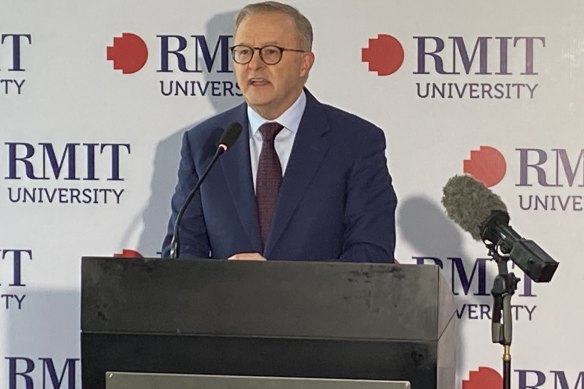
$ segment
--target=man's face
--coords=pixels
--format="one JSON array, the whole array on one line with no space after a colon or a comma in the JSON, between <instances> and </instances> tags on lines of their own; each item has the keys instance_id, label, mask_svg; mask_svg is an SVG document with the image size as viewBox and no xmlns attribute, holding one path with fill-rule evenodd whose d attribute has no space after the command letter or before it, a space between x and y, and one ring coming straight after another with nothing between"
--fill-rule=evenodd
<instances>
[{"instance_id":1,"label":"man's face","mask_svg":"<svg viewBox=\"0 0 584 389\"><path fill-rule=\"evenodd\" d=\"M280 62L274 65L266 65L259 56L259 51L255 51L251 62L245 65L234 63L234 68L238 84L248 104L265 119L275 119L294 103L300 94L315 57L311 52L303 53L284 51ZM235 34L234 45L246 45L252 47L262 47L268 45L273 45L293 49L302 49L296 26L292 17L281 13L261 13L246 17L240 24Z\"/></svg>"}]
</instances>

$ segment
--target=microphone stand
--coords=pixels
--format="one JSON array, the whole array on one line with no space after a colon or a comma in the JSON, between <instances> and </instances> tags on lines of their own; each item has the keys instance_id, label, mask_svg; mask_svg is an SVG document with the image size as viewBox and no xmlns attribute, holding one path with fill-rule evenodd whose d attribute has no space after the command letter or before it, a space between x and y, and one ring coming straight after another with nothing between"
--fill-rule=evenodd
<instances>
[{"instance_id":1,"label":"microphone stand","mask_svg":"<svg viewBox=\"0 0 584 389\"><path fill-rule=\"evenodd\" d=\"M170 246L170 259L176 259L179 257L180 253L179 237L180 229L179 224L186 210L192 199L197 192L201 184L204 180L217 160L228 148L223 144L220 144L217 149L212 159L199 179L184 201L176 217L173 231L173 235Z\"/></svg>"},{"instance_id":2,"label":"microphone stand","mask_svg":"<svg viewBox=\"0 0 584 389\"><path fill-rule=\"evenodd\" d=\"M517 284L519 280L513 273L509 273L507 263L509 259L509 255L499 253L500 245L485 242L489 251L489 256L497 263L499 274L495 277L491 293L493 297L492 326L492 342L502 344L504 349L503 356L503 389L511 389L511 358L510 349L512 338L512 327L511 298L517 288Z\"/></svg>"}]
</instances>

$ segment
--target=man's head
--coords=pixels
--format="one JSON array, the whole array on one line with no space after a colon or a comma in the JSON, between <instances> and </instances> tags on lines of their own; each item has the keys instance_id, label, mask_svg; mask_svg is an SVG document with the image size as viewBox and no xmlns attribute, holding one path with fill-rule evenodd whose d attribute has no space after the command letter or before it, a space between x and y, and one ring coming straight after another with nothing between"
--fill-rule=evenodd
<instances>
[{"instance_id":1,"label":"man's head","mask_svg":"<svg viewBox=\"0 0 584 389\"><path fill-rule=\"evenodd\" d=\"M294 103L300 94L306 81L315 58L311 51L312 41L312 28L310 22L292 6L270 1L248 5L241 10L237 17L234 41L234 67L238 83L248 104L265 119L275 119ZM260 52L259 48L266 48Z\"/></svg>"}]
</instances>

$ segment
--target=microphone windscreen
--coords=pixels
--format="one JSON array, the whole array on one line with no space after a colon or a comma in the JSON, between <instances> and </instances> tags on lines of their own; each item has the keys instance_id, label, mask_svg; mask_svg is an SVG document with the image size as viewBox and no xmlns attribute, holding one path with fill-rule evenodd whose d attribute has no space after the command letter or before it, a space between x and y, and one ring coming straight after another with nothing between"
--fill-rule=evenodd
<instances>
[{"instance_id":1,"label":"microphone windscreen","mask_svg":"<svg viewBox=\"0 0 584 389\"><path fill-rule=\"evenodd\" d=\"M450 177L443 189L443 194L442 203L445 208L450 219L451 219L466 231L470 233L475 240L481 240L481 224L488 219L493 211L500 211L507 212L506 207L500 197L492 192L483 184L468 175Z\"/></svg>"},{"instance_id":2,"label":"microphone windscreen","mask_svg":"<svg viewBox=\"0 0 584 389\"><path fill-rule=\"evenodd\" d=\"M238 138L242 130L242 126L239 122L234 122L229 124L223 133L218 143L220 145L225 146L225 149L229 149L235 142Z\"/></svg>"}]
</instances>

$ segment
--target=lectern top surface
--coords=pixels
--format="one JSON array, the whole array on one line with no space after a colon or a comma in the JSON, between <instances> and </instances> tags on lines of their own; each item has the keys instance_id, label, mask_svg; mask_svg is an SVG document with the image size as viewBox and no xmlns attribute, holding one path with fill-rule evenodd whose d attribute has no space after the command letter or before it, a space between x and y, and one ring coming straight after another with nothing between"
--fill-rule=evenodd
<instances>
[{"instance_id":1,"label":"lectern top surface","mask_svg":"<svg viewBox=\"0 0 584 389\"><path fill-rule=\"evenodd\" d=\"M207 336L252 336L278 338L331 339L368 339L376 341L413 340L424 342L436 342L454 317L455 311L451 292L436 266L341 263L262 261L168 260L124 260L105 258L84 258L82 265L82 299L81 328L85 333L184 334Z\"/></svg>"},{"instance_id":2,"label":"lectern top surface","mask_svg":"<svg viewBox=\"0 0 584 389\"><path fill-rule=\"evenodd\" d=\"M327 379L284 377L262 377L215 375L174 374L135 373L121 372L106 372L106 389L155 389L159 388L174 389L358 389L411 389L410 383L405 381L367 380L345 379Z\"/></svg>"}]
</instances>

